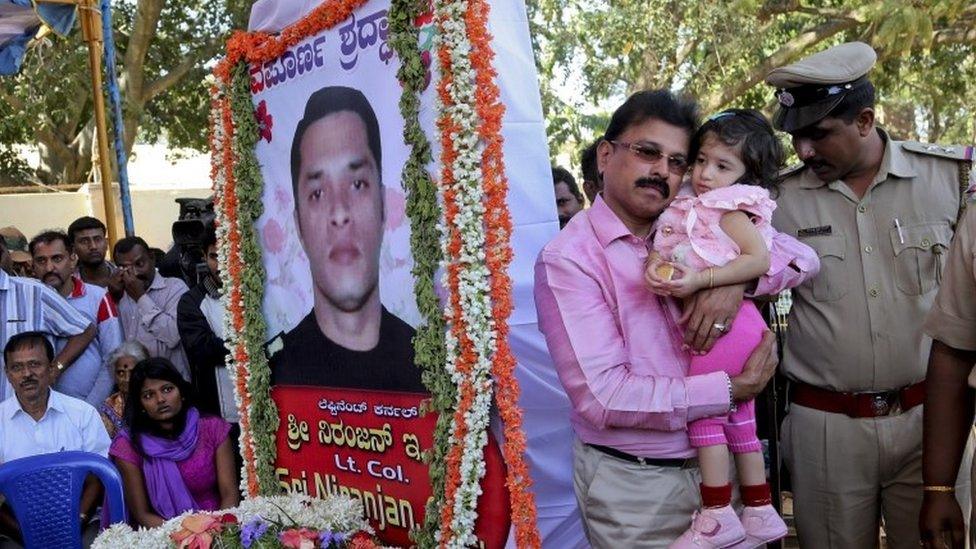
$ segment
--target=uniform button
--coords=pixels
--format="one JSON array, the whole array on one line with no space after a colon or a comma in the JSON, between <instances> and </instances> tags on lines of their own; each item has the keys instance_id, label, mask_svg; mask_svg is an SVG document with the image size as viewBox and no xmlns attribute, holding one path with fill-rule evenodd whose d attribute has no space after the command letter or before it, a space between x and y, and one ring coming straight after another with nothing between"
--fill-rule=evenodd
<instances>
[{"instance_id":1,"label":"uniform button","mask_svg":"<svg viewBox=\"0 0 976 549\"><path fill-rule=\"evenodd\" d=\"M870 245L867 245L864 249L865 252L869 254L872 253L873 249L874 248Z\"/></svg>"},{"instance_id":2,"label":"uniform button","mask_svg":"<svg viewBox=\"0 0 976 549\"><path fill-rule=\"evenodd\" d=\"M878 289L876 288L871 288L869 291L869 295L872 297L878 297L879 293L880 293Z\"/></svg>"},{"instance_id":3,"label":"uniform button","mask_svg":"<svg viewBox=\"0 0 976 549\"><path fill-rule=\"evenodd\" d=\"M674 230L670 227L672 226L664 226L662 229L662 233L665 235L670 235L673 231Z\"/></svg>"},{"instance_id":4,"label":"uniform button","mask_svg":"<svg viewBox=\"0 0 976 549\"><path fill-rule=\"evenodd\" d=\"M866 211L866 207L863 205L859 205L857 209L859 213L865 213Z\"/></svg>"},{"instance_id":5,"label":"uniform button","mask_svg":"<svg viewBox=\"0 0 976 549\"><path fill-rule=\"evenodd\" d=\"M931 243L929 239L927 238L923 238L921 242L921 246L923 247L927 247L931 246Z\"/></svg>"}]
</instances>

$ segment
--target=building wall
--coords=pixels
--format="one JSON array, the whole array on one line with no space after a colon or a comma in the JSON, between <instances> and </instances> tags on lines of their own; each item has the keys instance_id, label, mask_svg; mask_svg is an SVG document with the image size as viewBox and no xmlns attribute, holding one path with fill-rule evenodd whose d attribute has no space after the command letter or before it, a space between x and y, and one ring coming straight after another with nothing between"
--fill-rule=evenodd
<instances>
[{"instance_id":1,"label":"building wall","mask_svg":"<svg viewBox=\"0 0 976 549\"><path fill-rule=\"evenodd\" d=\"M65 229L76 218L89 215L105 220L101 187L97 183L83 186L78 192L12 194L0 195L0 227L12 225L21 230L28 239L45 229ZM174 199L183 197L204 198L211 196L211 188L168 188L130 189L135 233L143 238L152 246L167 249L172 242L171 225L177 218L180 209ZM120 234L124 232L120 210L118 223Z\"/></svg>"}]
</instances>

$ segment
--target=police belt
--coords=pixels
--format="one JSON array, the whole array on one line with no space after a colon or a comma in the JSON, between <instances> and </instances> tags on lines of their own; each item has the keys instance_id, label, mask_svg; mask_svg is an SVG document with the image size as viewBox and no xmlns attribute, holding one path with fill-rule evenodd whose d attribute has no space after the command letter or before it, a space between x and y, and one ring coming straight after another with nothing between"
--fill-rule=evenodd
<instances>
[{"instance_id":1,"label":"police belt","mask_svg":"<svg viewBox=\"0 0 976 549\"><path fill-rule=\"evenodd\" d=\"M686 468L699 466L697 458L650 458L633 455L610 447L599 445L586 443L586 445L596 450L608 455L628 462L644 465L663 467Z\"/></svg>"},{"instance_id":2,"label":"police belt","mask_svg":"<svg viewBox=\"0 0 976 549\"><path fill-rule=\"evenodd\" d=\"M925 398L925 385L924 381L895 390L876 392L838 392L824 389L800 382L791 382L790 399L791 403L826 412L844 414L853 418L872 418L899 414L923 403Z\"/></svg>"}]
</instances>

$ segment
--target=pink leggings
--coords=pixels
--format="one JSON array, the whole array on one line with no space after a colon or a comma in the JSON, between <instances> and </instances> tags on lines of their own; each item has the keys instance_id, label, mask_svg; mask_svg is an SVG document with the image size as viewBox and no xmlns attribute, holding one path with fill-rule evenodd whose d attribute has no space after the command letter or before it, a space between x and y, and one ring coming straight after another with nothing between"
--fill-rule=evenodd
<instances>
[{"instance_id":1,"label":"pink leggings","mask_svg":"<svg viewBox=\"0 0 976 549\"><path fill-rule=\"evenodd\" d=\"M723 371L733 377L741 373L747 360L760 342L763 334L767 329L765 322L752 300L744 300L734 320L729 332L719 339L708 354L692 356L689 375L698 375ZM695 448L717 445L727 445L733 453L745 453L761 451L761 445L756 434L754 402L750 401L737 403L737 409L726 416L719 416L700 419L689 424L688 428L690 444Z\"/></svg>"}]
</instances>

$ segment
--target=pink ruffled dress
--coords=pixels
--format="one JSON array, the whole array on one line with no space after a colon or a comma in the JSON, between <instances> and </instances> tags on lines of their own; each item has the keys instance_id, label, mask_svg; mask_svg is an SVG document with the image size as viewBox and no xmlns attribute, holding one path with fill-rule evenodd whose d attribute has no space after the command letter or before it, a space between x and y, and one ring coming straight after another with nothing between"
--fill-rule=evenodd
<instances>
[{"instance_id":1,"label":"pink ruffled dress","mask_svg":"<svg viewBox=\"0 0 976 549\"><path fill-rule=\"evenodd\" d=\"M740 250L733 240L721 230L720 221L723 215L732 211L742 211L749 214L764 240L768 248L772 249L775 232L771 224L771 218L776 206L766 189L751 185L738 184L709 191L699 196L695 196L689 185L683 186L668 208L659 217L655 225L654 249L666 259L701 271L711 267L721 267L739 256Z\"/></svg>"},{"instance_id":2,"label":"pink ruffled dress","mask_svg":"<svg viewBox=\"0 0 976 549\"><path fill-rule=\"evenodd\" d=\"M721 229L720 222L723 215L732 211L743 211L749 215L769 249L802 245L787 235L776 232L771 225L771 217L776 205L765 188L750 185L736 184L695 196L689 185L683 186L671 204L656 221L653 248L665 259L701 271L711 267L721 267L737 257L741 251L734 241ZM760 342L767 325L751 300L744 300L728 332L716 342L711 351L704 355L692 355L689 376L724 371L733 377L741 372L747 359ZM727 445L733 453L761 452L761 445L756 436L754 402L738 403L737 409L727 416L707 418L690 423L687 430L693 447ZM791 253L771 254L771 260L788 261L797 254ZM779 272L785 265L771 265L770 272Z\"/></svg>"}]
</instances>

